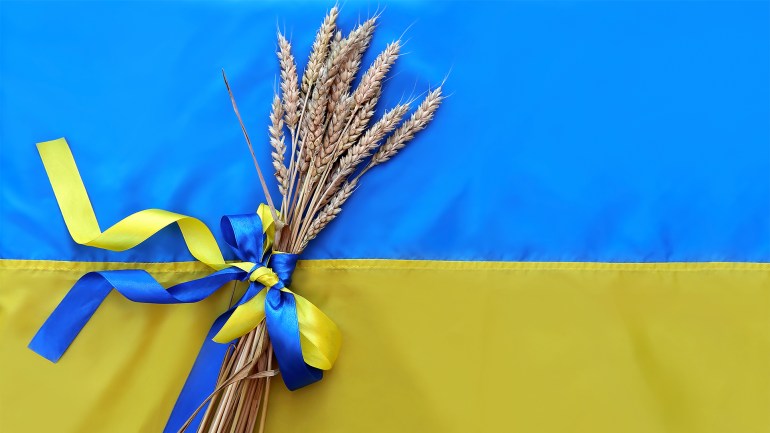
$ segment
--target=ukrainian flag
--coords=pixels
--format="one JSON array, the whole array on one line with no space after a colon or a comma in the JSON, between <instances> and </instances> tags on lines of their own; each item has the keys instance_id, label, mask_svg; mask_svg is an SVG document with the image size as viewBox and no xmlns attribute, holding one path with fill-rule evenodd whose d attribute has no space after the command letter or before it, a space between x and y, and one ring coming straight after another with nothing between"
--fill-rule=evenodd
<instances>
[{"instance_id":1,"label":"ukrainian flag","mask_svg":"<svg viewBox=\"0 0 770 433\"><path fill-rule=\"evenodd\" d=\"M345 2L340 21L347 28L379 9L384 10L368 61L389 41L404 35L408 54L399 60L380 104L385 108L446 80L447 98L433 123L394 160L367 175L340 215L309 247L295 274L293 288L328 314L341 328L345 339L338 362L321 383L291 393L278 383L271 389L269 432L770 433L770 5L759 1L508 2ZM7 2L0 3L0 228L0 432L161 432L211 323L229 305L228 289L199 304L167 306L132 303L113 292L57 365L26 349L30 339L76 280L91 270L141 268L166 285L207 274L205 266L192 261L176 228L169 228L137 248L120 254L78 245L70 239L34 143L67 136L100 223L105 227L140 209L159 208L194 216L215 228L221 215L252 212L264 199L219 74L225 68L264 166L268 162L267 121L277 71L275 27L287 30L302 65L329 2Z\"/></svg>"}]
</instances>

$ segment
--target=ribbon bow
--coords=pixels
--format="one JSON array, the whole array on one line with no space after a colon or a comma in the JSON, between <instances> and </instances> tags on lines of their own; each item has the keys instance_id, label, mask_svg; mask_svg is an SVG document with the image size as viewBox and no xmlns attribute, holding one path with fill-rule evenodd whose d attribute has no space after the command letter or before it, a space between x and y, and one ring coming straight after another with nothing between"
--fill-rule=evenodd
<instances>
[{"instance_id":1,"label":"ribbon bow","mask_svg":"<svg viewBox=\"0 0 770 433\"><path fill-rule=\"evenodd\" d=\"M224 216L220 225L224 239L241 261L226 263L213 235L204 223L192 217L157 209L143 210L127 217L105 231L101 231L69 148L64 138L38 144L38 149L69 232L75 241L81 244L116 251L124 251L139 244L170 224L177 223L192 255L215 270L211 275L164 288L145 270L126 270L90 272L79 279L47 319L29 344L32 350L53 362L57 362L113 288L133 302L168 304L199 302L208 297L229 281L249 281L248 288L235 305L216 319L190 373L166 427L165 431L175 431L213 389L226 348L224 344L243 336L265 320L283 380L291 391L320 380L323 370L331 369L339 352L341 337L338 328L326 315L306 299L288 289L298 255L273 251L275 225L269 209L262 203L255 214Z\"/></svg>"}]
</instances>

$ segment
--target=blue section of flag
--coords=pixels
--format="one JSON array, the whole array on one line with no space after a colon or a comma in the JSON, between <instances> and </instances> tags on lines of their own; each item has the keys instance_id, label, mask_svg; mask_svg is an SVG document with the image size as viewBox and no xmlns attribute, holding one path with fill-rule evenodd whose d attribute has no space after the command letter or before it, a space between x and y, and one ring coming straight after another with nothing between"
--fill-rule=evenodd
<instances>
[{"instance_id":1,"label":"blue section of flag","mask_svg":"<svg viewBox=\"0 0 770 433\"><path fill-rule=\"evenodd\" d=\"M394 160L368 174L339 217L310 245L306 258L357 258L576 261L770 261L770 31L768 2L508 2L386 3L345 1L341 22L346 29L385 4L373 50L403 35L408 53L398 62L381 103L385 108L443 82L449 95L433 124ZM191 259L173 232L166 233L127 253L113 253L74 244L64 226L34 144L63 136L70 142L99 219L105 227L134 211L156 207L193 215L215 227L221 215L253 211L264 200L219 73L225 67L264 168L269 167L267 136L268 111L277 76L275 28L288 31L302 70L315 30L332 3L204 2L0 2L0 228L0 257L16 259L158 261Z\"/></svg>"}]
</instances>

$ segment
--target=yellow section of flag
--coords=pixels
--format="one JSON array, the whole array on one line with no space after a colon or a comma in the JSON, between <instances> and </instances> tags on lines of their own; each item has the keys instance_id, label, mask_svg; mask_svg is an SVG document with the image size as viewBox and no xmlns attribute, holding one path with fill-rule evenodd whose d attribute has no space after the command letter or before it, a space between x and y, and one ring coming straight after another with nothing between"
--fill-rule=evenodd
<instances>
[{"instance_id":1,"label":"yellow section of flag","mask_svg":"<svg viewBox=\"0 0 770 433\"><path fill-rule=\"evenodd\" d=\"M273 387L267 431L332 433L413 431L430 432L644 433L671 432L714 433L770 432L770 265L746 263L680 263L656 264L447 262L429 261L343 260L300 262L293 279L295 289L311 297L346 330L345 353L321 385L290 393L282 387ZM89 270L143 267L165 284L201 276L208 268L196 263L129 264L2 260L0 264L0 420L2 431L113 432L160 432L212 320L228 305L227 289L201 304L166 306L129 303L115 293L110 295L61 361L54 366L25 347L39 325L78 277ZM46 416L29 416L43 410Z\"/></svg>"}]
</instances>

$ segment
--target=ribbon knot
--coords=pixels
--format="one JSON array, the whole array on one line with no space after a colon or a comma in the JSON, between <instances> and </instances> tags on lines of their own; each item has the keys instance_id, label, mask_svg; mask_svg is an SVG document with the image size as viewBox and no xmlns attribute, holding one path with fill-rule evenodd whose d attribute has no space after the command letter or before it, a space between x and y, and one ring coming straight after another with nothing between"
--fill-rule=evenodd
<instances>
[{"instance_id":1,"label":"ribbon knot","mask_svg":"<svg viewBox=\"0 0 770 433\"><path fill-rule=\"evenodd\" d=\"M281 281L275 272L271 269L265 266L259 265L261 264L256 264L248 274L248 280L252 282L257 282L268 288L271 288L277 284L281 283Z\"/></svg>"}]
</instances>

